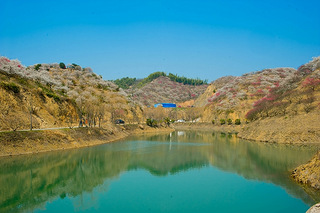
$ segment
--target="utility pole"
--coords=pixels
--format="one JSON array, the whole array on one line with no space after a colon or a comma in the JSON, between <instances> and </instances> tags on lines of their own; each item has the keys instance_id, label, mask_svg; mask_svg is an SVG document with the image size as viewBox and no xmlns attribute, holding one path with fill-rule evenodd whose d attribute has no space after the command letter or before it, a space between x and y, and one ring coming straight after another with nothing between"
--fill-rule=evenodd
<instances>
[{"instance_id":1,"label":"utility pole","mask_svg":"<svg viewBox=\"0 0 320 213\"><path fill-rule=\"evenodd\" d=\"M30 91L30 98L29 103L30 107L29 105L30 120L30 131L31 131L33 127L32 126L32 107L33 109L32 104L32 95Z\"/></svg>"}]
</instances>

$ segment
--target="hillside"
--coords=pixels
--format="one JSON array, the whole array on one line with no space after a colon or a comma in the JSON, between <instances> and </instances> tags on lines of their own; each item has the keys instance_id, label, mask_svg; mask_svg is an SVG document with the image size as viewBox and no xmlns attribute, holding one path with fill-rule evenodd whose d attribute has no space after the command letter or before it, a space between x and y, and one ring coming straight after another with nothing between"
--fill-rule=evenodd
<instances>
[{"instance_id":1,"label":"hillside","mask_svg":"<svg viewBox=\"0 0 320 213\"><path fill-rule=\"evenodd\" d=\"M284 84L271 90L269 94L261 98L257 101L253 103L251 110L247 112L246 117L250 123L240 134L241 137L251 139L257 139L267 141L274 141L288 143L305 142L314 143L319 143L320 139L320 127L318 123L320 119L320 57L312 59L312 61L298 68L295 76L289 82L289 84Z\"/></svg>"},{"instance_id":2,"label":"hillside","mask_svg":"<svg viewBox=\"0 0 320 213\"><path fill-rule=\"evenodd\" d=\"M290 68L283 68L267 69L257 72L249 73L239 77L229 76L218 79L210 84L205 92L196 100L195 105L204 108L202 117L203 121L210 122L213 120L217 120L230 118L234 120L238 118L244 121L252 121L265 118L277 116L294 116L300 114L307 114L318 109L317 103L319 102L319 68L320 66L319 57L302 66L297 70Z\"/></svg>"},{"instance_id":3,"label":"hillside","mask_svg":"<svg viewBox=\"0 0 320 213\"><path fill-rule=\"evenodd\" d=\"M230 76L221 78L210 84L205 93L197 99L195 105L203 108L201 117L203 121L209 122L214 120L216 125L222 126L220 123L229 119L232 127L236 119L240 119L243 124L238 134L238 137L259 141L281 143L294 143L307 144L320 142L320 127L319 123L320 117L320 57L316 57L309 62L301 66L297 70L290 68L285 68L269 69L258 72L246 74L240 77L236 77ZM297 182L309 185L315 189L319 189L319 152L314 158L304 165L301 165L292 172L292 176Z\"/></svg>"},{"instance_id":4,"label":"hillside","mask_svg":"<svg viewBox=\"0 0 320 213\"><path fill-rule=\"evenodd\" d=\"M178 103L196 99L198 96L204 92L207 86L206 84L200 85L190 85L176 82L172 81L169 77L160 76L144 86L140 88L133 88L125 90L130 96L133 100L144 105L148 106L152 106L157 103L169 102L170 103Z\"/></svg>"},{"instance_id":5,"label":"hillside","mask_svg":"<svg viewBox=\"0 0 320 213\"><path fill-rule=\"evenodd\" d=\"M175 74L169 73L168 75L164 72L153 72L155 73L151 73L148 77L141 79L132 78L126 77L119 79L114 80L113 82L119 86L120 88L127 89L134 87L136 87L140 88L151 82L155 79L162 76L164 77L168 77L171 81L175 82L182 83L185 85L195 85L193 86L207 84L207 80L203 80L190 78L187 78L183 76L173 75Z\"/></svg>"},{"instance_id":6,"label":"hillside","mask_svg":"<svg viewBox=\"0 0 320 213\"><path fill-rule=\"evenodd\" d=\"M152 106L157 103L169 102L172 103L182 103L188 101L194 100L200 95L204 92L207 87L207 82L197 79L192 79L184 77L180 77L176 75L169 73L168 75L163 72L156 72L151 74L147 77L143 79L130 78L126 78L118 79L114 81L118 86L123 88L133 101L141 104L147 106Z\"/></svg>"},{"instance_id":7,"label":"hillside","mask_svg":"<svg viewBox=\"0 0 320 213\"><path fill-rule=\"evenodd\" d=\"M41 128L65 126L78 126L80 119L86 122L86 126L101 126L105 123L109 123L118 118L126 119L128 122L137 121L142 118L142 112L140 106L134 104L127 99L126 93L111 82L103 80L102 77L93 73L91 68L82 68L78 65L73 64L66 67L55 64L39 64L28 67L23 66L18 60L11 60L2 56L0 59L0 101L1 105L0 124L0 130L30 129L31 121L33 128Z\"/></svg>"}]
</instances>

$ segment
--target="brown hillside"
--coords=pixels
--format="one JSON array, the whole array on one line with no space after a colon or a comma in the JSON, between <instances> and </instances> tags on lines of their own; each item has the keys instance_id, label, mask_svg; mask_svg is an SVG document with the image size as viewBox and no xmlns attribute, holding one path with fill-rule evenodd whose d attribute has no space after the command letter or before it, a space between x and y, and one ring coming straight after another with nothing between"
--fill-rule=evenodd
<instances>
[{"instance_id":1,"label":"brown hillside","mask_svg":"<svg viewBox=\"0 0 320 213\"><path fill-rule=\"evenodd\" d=\"M125 92L116 88L118 87L111 82L102 80L101 76L95 75L89 67L83 69L79 66L70 66L66 69L62 69L56 64L44 64L27 67L22 66L19 61L0 57L0 101L1 105L0 124L0 130L4 130L25 129L30 128L31 117L33 128L40 128L78 125L80 118L87 121L86 125L93 126L103 125L119 118L124 119L128 122L136 122L142 119L142 112L140 107L134 104L130 103Z\"/></svg>"}]
</instances>

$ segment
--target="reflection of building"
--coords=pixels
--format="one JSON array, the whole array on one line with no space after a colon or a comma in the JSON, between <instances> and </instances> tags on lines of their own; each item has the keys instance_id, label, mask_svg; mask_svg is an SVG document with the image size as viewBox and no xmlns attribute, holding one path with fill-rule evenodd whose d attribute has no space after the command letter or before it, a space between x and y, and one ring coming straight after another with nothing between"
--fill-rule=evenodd
<instances>
[{"instance_id":1,"label":"reflection of building","mask_svg":"<svg viewBox=\"0 0 320 213\"><path fill-rule=\"evenodd\" d=\"M185 132L183 131L177 131L178 136L183 136Z\"/></svg>"},{"instance_id":2,"label":"reflection of building","mask_svg":"<svg viewBox=\"0 0 320 213\"><path fill-rule=\"evenodd\" d=\"M176 108L176 104L172 103L157 103L159 104L155 104L154 107L162 106L164 108Z\"/></svg>"}]
</instances>

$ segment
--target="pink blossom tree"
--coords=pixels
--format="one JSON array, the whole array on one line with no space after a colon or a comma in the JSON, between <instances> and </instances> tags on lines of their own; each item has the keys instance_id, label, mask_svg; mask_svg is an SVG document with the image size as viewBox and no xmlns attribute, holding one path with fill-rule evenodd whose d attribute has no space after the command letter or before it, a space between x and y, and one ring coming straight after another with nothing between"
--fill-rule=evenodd
<instances>
[{"instance_id":1,"label":"pink blossom tree","mask_svg":"<svg viewBox=\"0 0 320 213\"><path fill-rule=\"evenodd\" d=\"M311 77L307 77L302 83L302 85L303 87L311 89L313 91L315 91L315 89L319 84L320 86L320 80L319 78Z\"/></svg>"}]
</instances>

